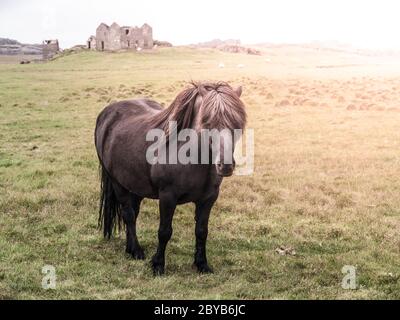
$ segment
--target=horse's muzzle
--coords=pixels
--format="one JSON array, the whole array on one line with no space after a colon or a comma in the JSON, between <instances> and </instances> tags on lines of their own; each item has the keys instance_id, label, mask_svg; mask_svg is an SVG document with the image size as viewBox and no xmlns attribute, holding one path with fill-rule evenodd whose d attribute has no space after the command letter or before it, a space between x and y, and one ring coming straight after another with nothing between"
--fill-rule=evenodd
<instances>
[{"instance_id":1,"label":"horse's muzzle","mask_svg":"<svg viewBox=\"0 0 400 320\"><path fill-rule=\"evenodd\" d=\"M232 176L235 168L235 164L225 164L217 163L216 166L216 170L218 175L224 177L228 177Z\"/></svg>"}]
</instances>

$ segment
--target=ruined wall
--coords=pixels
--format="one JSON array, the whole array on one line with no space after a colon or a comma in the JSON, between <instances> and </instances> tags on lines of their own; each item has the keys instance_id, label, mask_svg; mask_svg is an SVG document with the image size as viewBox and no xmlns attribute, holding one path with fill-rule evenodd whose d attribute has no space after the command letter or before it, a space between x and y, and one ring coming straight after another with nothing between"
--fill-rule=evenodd
<instances>
[{"instance_id":1,"label":"ruined wall","mask_svg":"<svg viewBox=\"0 0 400 320\"><path fill-rule=\"evenodd\" d=\"M131 27L130 30L130 32L127 38L127 39L131 45L130 47L133 49L136 49L142 46L141 45L140 41L141 35L142 33L140 28L136 27Z\"/></svg>"},{"instance_id":2,"label":"ruined wall","mask_svg":"<svg viewBox=\"0 0 400 320\"><path fill-rule=\"evenodd\" d=\"M121 28L121 43L122 49L136 49L138 48L151 49L153 46L152 30L149 26L145 28L133 27L125 27Z\"/></svg>"},{"instance_id":3,"label":"ruined wall","mask_svg":"<svg viewBox=\"0 0 400 320\"><path fill-rule=\"evenodd\" d=\"M87 48L90 50L96 50L96 38L95 36L91 36L91 38L90 36L87 42Z\"/></svg>"},{"instance_id":4,"label":"ruined wall","mask_svg":"<svg viewBox=\"0 0 400 320\"><path fill-rule=\"evenodd\" d=\"M59 45L58 40L47 40L43 41L43 59L48 60L46 59L51 59L55 54L59 52Z\"/></svg>"},{"instance_id":5,"label":"ruined wall","mask_svg":"<svg viewBox=\"0 0 400 320\"><path fill-rule=\"evenodd\" d=\"M96 33L95 46L97 50L102 51L115 51L123 49L136 49L140 48L149 49L153 48L153 42L152 29L149 25L145 24L140 28L136 27L129 27L127 26L121 27L116 23L114 23L109 27L103 23L97 28ZM88 49L91 42L88 40Z\"/></svg>"},{"instance_id":6,"label":"ruined wall","mask_svg":"<svg viewBox=\"0 0 400 320\"><path fill-rule=\"evenodd\" d=\"M109 50L108 46L109 28L108 26L102 23L96 30L96 49L100 51Z\"/></svg>"},{"instance_id":7,"label":"ruined wall","mask_svg":"<svg viewBox=\"0 0 400 320\"><path fill-rule=\"evenodd\" d=\"M108 46L109 49L107 50L115 51L119 50L122 48L121 43L121 28L118 24L114 23L110 26L109 30L109 34L108 41L109 41Z\"/></svg>"},{"instance_id":8,"label":"ruined wall","mask_svg":"<svg viewBox=\"0 0 400 320\"><path fill-rule=\"evenodd\" d=\"M96 49L100 51L115 51L121 49L121 29L119 25L114 22L109 28L106 24L102 24L97 28L96 33Z\"/></svg>"},{"instance_id":9,"label":"ruined wall","mask_svg":"<svg viewBox=\"0 0 400 320\"><path fill-rule=\"evenodd\" d=\"M133 49L135 48L135 44L132 38L132 28L130 27L121 27L120 33L121 49Z\"/></svg>"},{"instance_id":10,"label":"ruined wall","mask_svg":"<svg viewBox=\"0 0 400 320\"><path fill-rule=\"evenodd\" d=\"M141 29L142 29L143 44L143 48L149 49L153 48L153 38L152 29L148 24L144 24Z\"/></svg>"}]
</instances>

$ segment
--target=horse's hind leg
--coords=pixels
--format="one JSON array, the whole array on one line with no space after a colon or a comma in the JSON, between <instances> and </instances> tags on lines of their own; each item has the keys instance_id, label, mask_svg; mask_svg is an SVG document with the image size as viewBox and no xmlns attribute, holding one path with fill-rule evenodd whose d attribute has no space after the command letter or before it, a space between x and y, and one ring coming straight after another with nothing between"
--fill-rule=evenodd
<instances>
[{"instance_id":1,"label":"horse's hind leg","mask_svg":"<svg viewBox=\"0 0 400 320\"><path fill-rule=\"evenodd\" d=\"M132 210L127 210L126 213L127 221L125 222L127 226L127 239L126 252L132 254L133 258L138 259L144 259L145 255L143 250L139 243L137 237L136 228L136 224L140 209L140 205L143 198L137 196L131 193L131 206ZM133 223L129 220L134 219ZM133 214L131 213L133 209Z\"/></svg>"},{"instance_id":2,"label":"horse's hind leg","mask_svg":"<svg viewBox=\"0 0 400 320\"><path fill-rule=\"evenodd\" d=\"M136 231L136 214L132 207L127 207L122 210L123 219L126 225L126 252L132 255L133 259L143 260L145 257L144 251L140 245L137 238Z\"/></svg>"},{"instance_id":3,"label":"horse's hind leg","mask_svg":"<svg viewBox=\"0 0 400 320\"><path fill-rule=\"evenodd\" d=\"M145 258L144 252L138 241L136 233L136 220L139 213L140 205L142 199L138 197L133 195L127 190L120 186L113 186L118 198L118 200L121 204L121 212L123 220L126 226L126 252L132 255L133 258L136 259L141 260Z\"/></svg>"}]
</instances>

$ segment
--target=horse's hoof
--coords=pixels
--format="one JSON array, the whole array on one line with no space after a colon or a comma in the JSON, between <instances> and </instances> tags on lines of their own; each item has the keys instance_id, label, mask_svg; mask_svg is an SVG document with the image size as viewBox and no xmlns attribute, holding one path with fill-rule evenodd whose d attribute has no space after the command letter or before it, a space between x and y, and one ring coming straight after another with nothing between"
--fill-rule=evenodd
<instances>
[{"instance_id":1,"label":"horse's hoof","mask_svg":"<svg viewBox=\"0 0 400 320\"><path fill-rule=\"evenodd\" d=\"M159 265L154 265L153 263L152 267L154 276L160 276L164 275L165 271L163 266Z\"/></svg>"},{"instance_id":2,"label":"horse's hoof","mask_svg":"<svg viewBox=\"0 0 400 320\"><path fill-rule=\"evenodd\" d=\"M212 268L207 265L209 264L203 264L199 265L196 265L198 272L201 273L205 274L210 273L214 273Z\"/></svg>"},{"instance_id":3,"label":"horse's hoof","mask_svg":"<svg viewBox=\"0 0 400 320\"><path fill-rule=\"evenodd\" d=\"M154 259L153 258L151 264L154 276L160 276L164 274L165 272L165 270L164 265L154 261Z\"/></svg>"},{"instance_id":4,"label":"horse's hoof","mask_svg":"<svg viewBox=\"0 0 400 320\"><path fill-rule=\"evenodd\" d=\"M145 258L145 254L143 249L141 248L139 249L137 249L132 252L132 255L133 259L138 260L144 260Z\"/></svg>"},{"instance_id":5,"label":"horse's hoof","mask_svg":"<svg viewBox=\"0 0 400 320\"><path fill-rule=\"evenodd\" d=\"M140 247L134 249L130 246L128 247L127 245L126 252L127 254L131 255L133 259L138 260L143 260L145 259L145 255L144 250Z\"/></svg>"}]
</instances>

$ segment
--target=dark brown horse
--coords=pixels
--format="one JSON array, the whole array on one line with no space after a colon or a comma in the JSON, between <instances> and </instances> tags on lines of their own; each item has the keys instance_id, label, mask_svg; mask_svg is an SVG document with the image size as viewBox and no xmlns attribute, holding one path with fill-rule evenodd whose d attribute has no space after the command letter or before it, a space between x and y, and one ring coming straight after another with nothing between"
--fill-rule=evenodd
<instances>
[{"instance_id":1,"label":"dark brown horse","mask_svg":"<svg viewBox=\"0 0 400 320\"><path fill-rule=\"evenodd\" d=\"M216 129L220 131L244 129L246 121L246 112L240 99L241 87L235 90L226 83L192 83L190 87L180 93L168 108L162 108L156 101L141 99L117 102L106 107L97 118L95 133L95 143L100 163L102 179L99 223L103 225L105 237L110 237L116 224L121 226L121 220L126 224L126 252L131 254L134 259L144 259L144 252L138 241L136 233L136 221L138 217L140 205L143 198L159 199L160 221L158 235L159 242L156 254L152 257L152 267L155 274L163 274L165 265L165 252L166 246L172 235L172 220L176 205L191 202L195 203L195 223L196 246L194 263L199 272L213 272L206 260L206 242L208 231L208 222L211 209L218 196L223 177L232 175L235 165L234 161L225 161L224 154L233 155L235 142L228 139L222 139L218 146L219 158L213 162L212 155L206 156L210 161L198 163L150 163L145 154L153 142L148 140L147 133L153 129L164 130L167 138L163 142L167 152L173 149L168 125L175 122L177 133L190 128L198 135L204 129ZM184 146L183 141L177 141L177 151ZM205 150L196 146L199 158ZM211 142L207 147L211 149Z\"/></svg>"}]
</instances>

